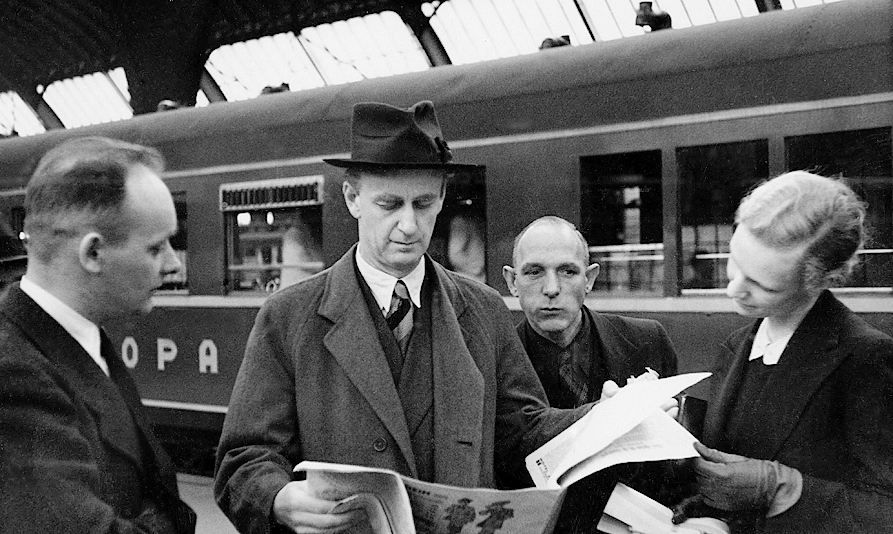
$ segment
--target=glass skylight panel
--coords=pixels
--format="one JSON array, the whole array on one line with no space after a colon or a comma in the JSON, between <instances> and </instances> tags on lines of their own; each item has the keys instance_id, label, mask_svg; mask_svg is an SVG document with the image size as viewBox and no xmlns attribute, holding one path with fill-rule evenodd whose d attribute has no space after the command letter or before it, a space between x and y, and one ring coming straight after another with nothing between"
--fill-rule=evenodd
<instances>
[{"instance_id":1,"label":"glass skylight panel","mask_svg":"<svg viewBox=\"0 0 893 534\"><path fill-rule=\"evenodd\" d=\"M288 32L223 46L213 51L206 64L206 68L228 100L233 101L254 98L260 95L265 87L277 87L287 83L291 91L324 86L324 82L310 60L301 44L292 32Z\"/></svg>"},{"instance_id":2,"label":"glass skylight panel","mask_svg":"<svg viewBox=\"0 0 893 534\"><path fill-rule=\"evenodd\" d=\"M368 15L302 30L299 38L325 81L330 85L384 76L430 69L428 59L414 35L398 15L389 11L378 14ZM383 31L389 33L391 39L381 39L373 34Z\"/></svg>"},{"instance_id":3,"label":"glass skylight panel","mask_svg":"<svg viewBox=\"0 0 893 534\"><path fill-rule=\"evenodd\" d=\"M298 36L289 32L219 47L210 55L206 67L228 100L240 100L257 97L265 87L277 88L284 83L293 91L427 69L429 65L423 50L404 22L394 12L385 12L303 29Z\"/></svg>"},{"instance_id":4,"label":"glass skylight panel","mask_svg":"<svg viewBox=\"0 0 893 534\"><path fill-rule=\"evenodd\" d=\"M590 18L588 22L595 34L598 41L605 41L622 38L623 36L606 0L582 0L582 4L586 7L586 12ZM572 45L577 44L572 41Z\"/></svg>"},{"instance_id":5,"label":"glass skylight panel","mask_svg":"<svg viewBox=\"0 0 893 534\"><path fill-rule=\"evenodd\" d=\"M43 93L43 98L56 114L66 128L72 128L127 119L133 116L132 109L114 78L121 79L123 72L113 74L101 72L55 82L49 85Z\"/></svg>"},{"instance_id":6,"label":"glass skylight panel","mask_svg":"<svg viewBox=\"0 0 893 534\"><path fill-rule=\"evenodd\" d=\"M203 90L199 90L196 95L196 102L195 107L205 107L211 104Z\"/></svg>"},{"instance_id":7,"label":"glass skylight panel","mask_svg":"<svg viewBox=\"0 0 893 534\"><path fill-rule=\"evenodd\" d=\"M21 98L16 92L4 92L0 94L0 135L5 136L17 135L22 136L34 135L39 133L43 133L45 129L41 122L32 110Z\"/></svg>"}]
</instances>

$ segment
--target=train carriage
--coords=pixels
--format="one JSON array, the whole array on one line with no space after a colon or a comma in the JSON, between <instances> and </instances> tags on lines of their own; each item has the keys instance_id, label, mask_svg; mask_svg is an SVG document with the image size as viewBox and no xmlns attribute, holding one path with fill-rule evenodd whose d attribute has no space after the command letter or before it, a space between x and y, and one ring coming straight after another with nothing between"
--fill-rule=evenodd
<instances>
[{"instance_id":1,"label":"train carriage","mask_svg":"<svg viewBox=\"0 0 893 534\"><path fill-rule=\"evenodd\" d=\"M590 242L592 259L602 264L602 274L588 303L595 309L658 319L666 326L680 354L682 371L708 368L715 343L742 322L724 296L724 261L735 205L746 190L760 180L800 167L843 177L867 199L874 235L851 286L840 291L846 303L884 331L893 333L893 56L893 5L887 0L850 1L583 46L549 49L530 55L297 92L265 95L253 100L144 115L123 122L0 141L0 205L12 227L21 230L23 190L35 162L46 149L73 135L101 134L156 146L168 160L165 178L175 198L181 229L173 244L187 268L166 282L149 317L122 321L110 328L156 422L168 430L172 448L196 439L213 448L255 314L268 294L331 265L356 239L356 227L341 199L341 171L325 164L323 158L348 156L351 106L358 101L381 101L403 106L432 99L457 162L481 164L480 169L453 177L432 244L432 255L449 266L507 293L499 271L509 262L515 234L535 217L553 213L575 222ZM506 303L520 319L517 301L506 295Z\"/></svg>"}]
</instances>

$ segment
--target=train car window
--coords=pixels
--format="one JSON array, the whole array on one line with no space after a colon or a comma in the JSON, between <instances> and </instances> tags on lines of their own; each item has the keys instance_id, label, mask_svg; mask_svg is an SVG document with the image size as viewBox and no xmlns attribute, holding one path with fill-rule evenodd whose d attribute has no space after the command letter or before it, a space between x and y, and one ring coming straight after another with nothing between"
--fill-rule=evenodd
<instances>
[{"instance_id":1,"label":"train car window","mask_svg":"<svg viewBox=\"0 0 893 534\"><path fill-rule=\"evenodd\" d=\"M728 243L731 237L735 211L740 200L753 185L767 178L769 172L767 139L741 142L684 147L678 148L676 153L680 184L681 208L681 245L683 264L682 289L705 289L724 288L728 282L725 269L728 256Z\"/></svg>"},{"instance_id":2,"label":"train car window","mask_svg":"<svg viewBox=\"0 0 893 534\"><path fill-rule=\"evenodd\" d=\"M438 217L429 247L429 254L437 261L448 268L467 277L486 283L486 254L487 244L486 237L485 168L479 167L471 171L460 173L449 180L442 210Z\"/></svg>"},{"instance_id":3,"label":"train car window","mask_svg":"<svg viewBox=\"0 0 893 534\"><path fill-rule=\"evenodd\" d=\"M227 287L230 292L259 292L270 293L293 284L302 279L322 270L322 230L323 177L319 175L224 184L220 188L220 209L224 213L227 241Z\"/></svg>"},{"instance_id":4,"label":"train car window","mask_svg":"<svg viewBox=\"0 0 893 534\"><path fill-rule=\"evenodd\" d=\"M187 237L187 204L185 192L172 192L178 223L177 232L170 241L171 245L179 259L181 264L181 268L179 272L165 276L160 291L178 292L188 290L188 270Z\"/></svg>"},{"instance_id":5,"label":"train car window","mask_svg":"<svg viewBox=\"0 0 893 534\"><path fill-rule=\"evenodd\" d=\"M851 131L847 131L790 137L785 139L787 169L792 170L807 170L826 176L841 177L867 204L867 221L870 232L865 248L860 254L860 261L849 281L849 286L867 288L890 288L893 284L893 154L890 127Z\"/></svg>"},{"instance_id":6,"label":"train car window","mask_svg":"<svg viewBox=\"0 0 893 534\"><path fill-rule=\"evenodd\" d=\"M580 229L590 245L590 261L600 263L601 270L594 287L594 291L636 296L661 296L663 289L663 243L661 151L649 151L581 157L581 220Z\"/></svg>"}]
</instances>

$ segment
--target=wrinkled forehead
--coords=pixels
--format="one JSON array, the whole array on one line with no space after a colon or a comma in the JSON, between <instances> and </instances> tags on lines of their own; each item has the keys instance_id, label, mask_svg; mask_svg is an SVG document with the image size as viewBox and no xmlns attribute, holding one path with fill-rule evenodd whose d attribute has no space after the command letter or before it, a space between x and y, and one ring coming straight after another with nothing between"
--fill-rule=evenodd
<instances>
[{"instance_id":1,"label":"wrinkled forehead","mask_svg":"<svg viewBox=\"0 0 893 534\"><path fill-rule=\"evenodd\" d=\"M550 265L574 264L581 268L585 268L588 263L588 251L574 229L565 225L543 222L530 227L519 240L517 250L516 264L519 266L534 263L545 266Z\"/></svg>"}]
</instances>

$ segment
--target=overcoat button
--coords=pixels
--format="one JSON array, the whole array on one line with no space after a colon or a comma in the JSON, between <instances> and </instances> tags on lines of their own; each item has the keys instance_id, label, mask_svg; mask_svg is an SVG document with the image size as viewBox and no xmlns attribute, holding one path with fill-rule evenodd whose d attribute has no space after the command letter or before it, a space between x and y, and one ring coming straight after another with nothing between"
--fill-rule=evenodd
<instances>
[{"instance_id":1,"label":"overcoat button","mask_svg":"<svg viewBox=\"0 0 893 534\"><path fill-rule=\"evenodd\" d=\"M387 445L386 440L382 438L378 438L374 440L373 445L374 450L378 452L382 452L386 449Z\"/></svg>"}]
</instances>

